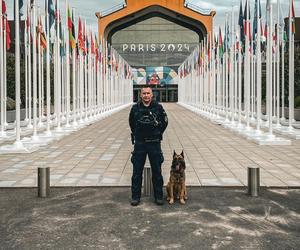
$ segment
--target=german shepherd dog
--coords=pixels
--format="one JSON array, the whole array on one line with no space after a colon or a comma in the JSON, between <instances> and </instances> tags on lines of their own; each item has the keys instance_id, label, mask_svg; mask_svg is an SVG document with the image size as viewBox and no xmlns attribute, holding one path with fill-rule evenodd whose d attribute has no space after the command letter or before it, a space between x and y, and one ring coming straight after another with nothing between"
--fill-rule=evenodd
<instances>
[{"instance_id":1,"label":"german shepherd dog","mask_svg":"<svg viewBox=\"0 0 300 250\"><path fill-rule=\"evenodd\" d=\"M179 200L181 204L185 204L185 200L187 199L187 193L185 181L185 170L186 166L185 165L184 154L182 150L181 154L177 154L174 149L172 165L171 168L169 181L166 187L167 193L167 201L168 199L170 205L174 203L174 197L178 199L180 199Z\"/></svg>"}]
</instances>

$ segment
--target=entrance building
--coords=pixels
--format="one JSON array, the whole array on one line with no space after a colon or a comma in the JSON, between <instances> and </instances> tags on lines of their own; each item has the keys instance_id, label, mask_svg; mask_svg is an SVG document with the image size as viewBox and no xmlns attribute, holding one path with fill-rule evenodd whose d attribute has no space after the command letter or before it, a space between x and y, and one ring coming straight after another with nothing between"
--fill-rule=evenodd
<instances>
[{"instance_id":1,"label":"entrance building","mask_svg":"<svg viewBox=\"0 0 300 250\"><path fill-rule=\"evenodd\" d=\"M204 37L207 33L212 32L214 12L203 14L198 9L192 8L187 4L185 0L174 0L170 1L162 0L126 0L123 5L113 9L107 13L95 13L98 18L99 38L105 38L110 45L133 67L135 76L133 81L134 101L137 101L141 87L150 85L153 89L156 100L163 102L177 102L178 96L178 68Z\"/></svg>"}]
</instances>

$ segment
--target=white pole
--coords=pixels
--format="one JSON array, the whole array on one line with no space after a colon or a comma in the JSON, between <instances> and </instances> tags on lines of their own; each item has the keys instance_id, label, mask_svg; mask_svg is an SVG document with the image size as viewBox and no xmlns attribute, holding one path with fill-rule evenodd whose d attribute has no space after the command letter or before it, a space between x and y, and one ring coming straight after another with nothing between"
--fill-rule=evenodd
<instances>
[{"instance_id":1,"label":"white pole","mask_svg":"<svg viewBox=\"0 0 300 250\"><path fill-rule=\"evenodd\" d=\"M47 0L46 3L46 25L48 30L47 31L47 38L46 57L46 93L47 91L46 95L47 115L47 132L46 130L47 135L51 135L52 134L50 128L50 121L51 123L50 117L51 109L50 111L51 105L50 86L50 28L52 27L49 27L49 16L48 1L50 0Z\"/></svg>"},{"instance_id":2,"label":"white pole","mask_svg":"<svg viewBox=\"0 0 300 250\"><path fill-rule=\"evenodd\" d=\"M33 57L33 137L32 137L35 141L37 138L37 62L36 58L37 54L36 39L36 10L35 1L32 7L33 13L32 23L33 25L33 49L32 53Z\"/></svg>"},{"instance_id":3,"label":"white pole","mask_svg":"<svg viewBox=\"0 0 300 250\"><path fill-rule=\"evenodd\" d=\"M32 18L31 12L31 8L29 8L29 17L26 18L30 18L30 24L28 27L28 35L29 39L28 48L28 72L25 73L28 74L28 109L29 107L28 114L28 123L27 127L29 128L33 128L32 121L32 73L31 68L32 70L31 63L31 40L30 42L31 34L31 16ZM30 5L30 0L28 0L27 4Z\"/></svg>"},{"instance_id":4,"label":"white pole","mask_svg":"<svg viewBox=\"0 0 300 250\"><path fill-rule=\"evenodd\" d=\"M28 69L28 52L27 35L27 30L26 21L25 19L25 23L24 30L25 30L24 35L24 40L25 58L25 120L27 123L28 119L28 73L27 75Z\"/></svg>"},{"instance_id":5,"label":"white pole","mask_svg":"<svg viewBox=\"0 0 300 250\"><path fill-rule=\"evenodd\" d=\"M66 25L67 29L66 36L66 112L66 127L70 127L69 121L70 117L69 118L70 114L70 60L69 53L70 41L69 36L68 17L68 11L69 5L68 0L66 0Z\"/></svg>"},{"instance_id":6,"label":"white pole","mask_svg":"<svg viewBox=\"0 0 300 250\"><path fill-rule=\"evenodd\" d=\"M277 115L276 113L277 119L277 126L280 126L280 49L279 51L280 43L280 39L279 41L280 35L280 26L279 28L280 22L279 18L280 12L280 4L279 0L277 0L277 23L276 36L277 40L276 47L276 60L277 72L276 80L277 88Z\"/></svg>"},{"instance_id":7,"label":"white pole","mask_svg":"<svg viewBox=\"0 0 300 250\"><path fill-rule=\"evenodd\" d=\"M73 98L73 126L77 126L76 115L76 76L75 78L76 72L76 54L75 55L76 50L77 49L73 48L72 53L72 82ZM72 17L73 15L73 19L75 22L75 10L73 7ZM74 23L73 25L75 25Z\"/></svg>"},{"instance_id":8,"label":"white pole","mask_svg":"<svg viewBox=\"0 0 300 250\"><path fill-rule=\"evenodd\" d=\"M269 82L267 83L269 87L269 98L268 102L269 108L269 136L272 137L273 137L272 120L272 80L272 22L272 4L270 4L269 15L269 24L268 45L268 49L269 63L268 68L269 66Z\"/></svg>"},{"instance_id":9,"label":"white pole","mask_svg":"<svg viewBox=\"0 0 300 250\"><path fill-rule=\"evenodd\" d=\"M256 55L257 61L256 65L257 69L256 71L257 87L257 112L256 116L257 120L256 133L260 133L261 117L261 20L259 14L259 8L257 8L257 34Z\"/></svg>"},{"instance_id":10,"label":"white pole","mask_svg":"<svg viewBox=\"0 0 300 250\"><path fill-rule=\"evenodd\" d=\"M6 112L4 109L5 105L4 104L5 99L4 96L4 68L3 63L4 65L3 59L5 51L3 49L3 20L2 7L2 3L1 1L0 8L0 90L1 96L0 100L1 112L1 133L0 135L3 136L7 133L5 133L4 114Z\"/></svg>"},{"instance_id":11,"label":"white pole","mask_svg":"<svg viewBox=\"0 0 300 250\"><path fill-rule=\"evenodd\" d=\"M16 143L15 141L16 146L20 146L23 144L20 140L20 42L19 21L19 1L15 0L15 86L16 116Z\"/></svg>"},{"instance_id":12,"label":"white pole","mask_svg":"<svg viewBox=\"0 0 300 250\"><path fill-rule=\"evenodd\" d=\"M250 20L249 19L249 4L248 0L246 0L246 4L247 6L246 10L247 14L247 18L246 22L247 30L245 40L245 81L244 79L245 85L244 83L245 89L245 97L246 97L244 101L246 109L246 120L247 124L246 128L249 129L250 129L250 118L249 114L250 106L250 62L249 43L249 38L250 34L249 25Z\"/></svg>"},{"instance_id":13,"label":"white pole","mask_svg":"<svg viewBox=\"0 0 300 250\"><path fill-rule=\"evenodd\" d=\"M282 37L281 50L282 48L281 55L281 63L282 61L281 68L282 68L281 73L282 91L282 99L281 103L282 107L281 118L282 121L285 121L285 78L284 73L285 69L285 52L284 54L285 46L284 35L284 31L282 28Z\"/></svg>"},{"instance_id":14,"label":"white pole","mask_svg":"<svg viewBox=\"0 0 300 250\"><path fill-rule=\"evenodd\" d=\"M294 113L293 101L294 97L293 88L294 83L293 78L294 73L293 64L293 41L292 22L292 6L293 0L290 0L289 13L289 129L291 130L293 129L292 125L293 119L293 111Z\"/></svg>"}]
</instances>

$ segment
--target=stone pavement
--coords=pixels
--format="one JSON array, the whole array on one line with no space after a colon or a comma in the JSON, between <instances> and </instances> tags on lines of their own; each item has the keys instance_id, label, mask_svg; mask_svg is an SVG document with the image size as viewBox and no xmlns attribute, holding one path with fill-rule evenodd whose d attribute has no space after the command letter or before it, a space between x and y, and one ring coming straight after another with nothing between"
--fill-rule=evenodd
<instances>
[{"instance_id":1,"label":"stone pavement","mask_svg":"<svg viewBox=\"0 0 300 250\"><path fill-rule=\"evenodd\" d=\"M244 188L222 188L188 187L189 196L186 205L181 205L177 202L172 205L156 206L151 198L142 198L141 206L133 207L129 205L130 187L121 187L113 188L99 187L97 188L52 188L50 198L38 198L36 188L15 189L9 188L0 189L0 249L118 249L122 250L133 249L188 249L192 250L199 249L247 249L294 250L299 249L300 243L299 231L300 225L300 189L262 189L260 197L255 198L245 195Z\"/></svg>"},{"instance_id":2,"label":"stone pavement","mask_svg":"<svg viewBox=\"0 0 300 250\"><path fill-rule=\"evenodd\" d=\"M300 141L292 140L292 146L259 146L236 135L218 125L214 124L175 104L163 104L169 117L169 125L166 131L162 145L165 158L163 165L163 173L166 183L168 178L172 155L174 149L179 152L184 149L187 165L187 184L191 186L230 186L234 187L247 185L247 167L256 166L261 167L261 185L271 187L300 187ZM130 186L132 167L130 160L132 148L128 123L129 108L112 116L84 128L49 145L34 153L25 155L0 155L0 187L33 187L37 185L37 166L49 166L51 170L51 186Z\"/></svg>"}]
</instances>

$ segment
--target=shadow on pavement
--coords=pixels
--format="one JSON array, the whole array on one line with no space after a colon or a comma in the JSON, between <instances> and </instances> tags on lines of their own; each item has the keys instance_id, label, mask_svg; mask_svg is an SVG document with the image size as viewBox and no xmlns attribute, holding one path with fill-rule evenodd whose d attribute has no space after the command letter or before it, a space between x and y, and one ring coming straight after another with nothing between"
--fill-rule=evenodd
<instances>
[{"instance_id":1,"label":"shadow on pavement","mask_svg":"<svg viewBox=\"0 0 300 250\"><path fill-rule=\"evenodd\" d=\"M262 189L260 197L256 198L247 196L244 189L218 188L188 188L189 198L186 205L181 205L177 202L173 205L156 206L151 198L143 198L140 206L134 208L129 204L130 188L51 188L51 198L38 198L36 189L0 189L0 235L1 249L81 249L85 248L96 249L299 249L300 243L300 189Z\"/></svg>"}]
</instances>

